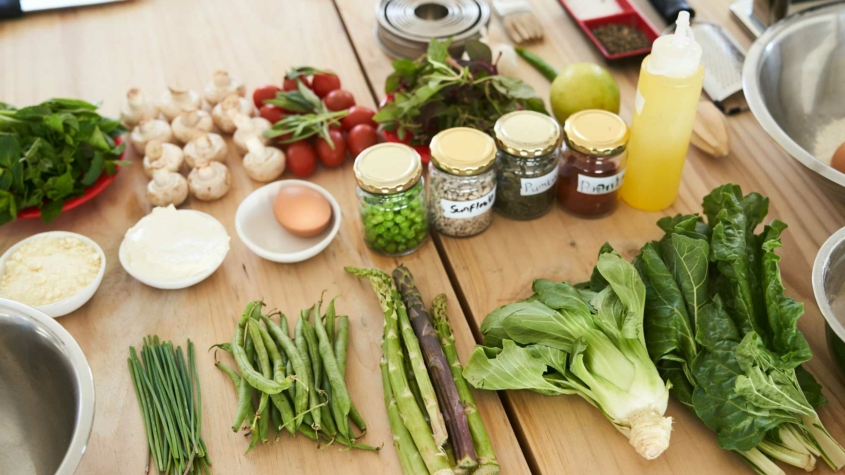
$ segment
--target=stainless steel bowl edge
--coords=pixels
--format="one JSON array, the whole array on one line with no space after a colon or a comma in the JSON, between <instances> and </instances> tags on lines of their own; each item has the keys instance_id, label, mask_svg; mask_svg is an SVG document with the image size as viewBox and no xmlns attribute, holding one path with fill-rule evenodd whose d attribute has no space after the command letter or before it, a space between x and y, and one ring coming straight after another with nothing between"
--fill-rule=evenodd
<instances>
[{"instance_id":1,"label":"stainless steel bowl edge","mask_svg":"<svg viewBox=\"0 0 845 475\"><path fill-rule=\"evenodd\" d=\"M8 299L0 298L0 318L9 321L21 320L29 324L39 333L44 340L48 340L51 346L59 356L76 384L74 389L78 392L78 404L75 410L73 428L67 448L54 475L73 475L86 450L93 425L95 405L95 392L92 372L85 356L76 341L56 320L31 307Z\"/></svg>"},{"instance_id":2,"label":"stainless steel bowl edge","mask_svg":"<svg viewBox=\"0 0 845 475\"><path fill-rule=\"evenodd\" d=\"M841 196L845 196L845 175L817 159L786 132L771 113L767 105L761 85L762 69L767 55L781 55L779 39L800 26L804 22L808 22L817 17L834 13L845 16L845 0L808 9L785 18L766 30L749 49L743 69L743 88L748 103L752 112L762 127L784 151L814 173L829 189ZM817 88L821 85L822 78L818 78ZM778 56L779 61L785 59Z\"/></svg>"},{"instance_id":3,"label":"stainless steel bowl edge","mask_svg":"<svg viewBox=\"0 0 845 475\"><path fill-rule=\"evenodd\" d=\"M845 341L845 327L836 317L830 304L829 290L837 291L840 289L827 289L825 284L828 273L832 271L830 261L835 250L841 246L845 246L845 228L842 228L829 237L827 241L822 245L817 255L813 265L812 276L812 282L813 290L817 305L828 324L841 340ZM842 273L845 269L837 269Z\"/></svg>"}]
</instances>

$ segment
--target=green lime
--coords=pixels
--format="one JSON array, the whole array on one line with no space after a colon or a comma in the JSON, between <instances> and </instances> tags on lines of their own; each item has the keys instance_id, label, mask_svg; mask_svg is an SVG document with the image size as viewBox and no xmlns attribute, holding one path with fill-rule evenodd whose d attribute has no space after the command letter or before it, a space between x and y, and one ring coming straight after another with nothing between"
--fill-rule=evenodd
<instances>
[{"instance_id":1,"label":"green lime","mask_svg":"<svg viewBox=\"0 0 845 475\"><path fill-rule=\"evenodd\" d=\"M618 84L608 71L593 63L577 63L568 66L556 77L551 86L550 102L554 115L560 124L563 124L570 115L585 110L597 109L606 110L618 114L620 109L620 92Z\"/></svg>"}]
</instances>

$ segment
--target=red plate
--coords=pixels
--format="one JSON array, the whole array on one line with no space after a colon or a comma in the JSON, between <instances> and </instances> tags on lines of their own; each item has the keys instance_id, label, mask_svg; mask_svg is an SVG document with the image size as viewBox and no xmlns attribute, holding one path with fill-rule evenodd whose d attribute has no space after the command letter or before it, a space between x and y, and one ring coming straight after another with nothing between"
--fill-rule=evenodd
<instances>
[{"instance_id":1,"label":"red plate","mask_svg":"<svg viewBox=\"0 0 845 475\"><path fill-rule=\"evenodd\" d=\"M422 163L426 164L430 162L431 154L430 147L426 145L409 145L420 155ZM392 131L381 130L381 133L388 142L401 143L408 145L412 137L406 136L406 140L400 140L397 133ZM393 94L389 94L380 102L379 106L383 107L385 103L393 99Z\"/></svg>"},{"instance_id":2,"label":"red plate","mask_svg":"<svg viewBox=\"0 0 845 475\"><path fill-rule=\"evenodd\" d=\"M651 47L612 54L605 48L594 34L593 30L598 27L613 24L632 26L642 32L652 44L659 36L658 31L632 3L627 0L615 0L621 9L620 13L586 20L576 17L567 4L566 0L558 0L587 36L606 59L613 60L649 54Z\"/></svg>"},{"instance_id":3,"label":"red plate","mask_svg":"<svg viewBox=\"0 0 845 475\"><path fill-rule=\"evenodd\" d=\"M109 175L104 171L98 179L89 187L85 190L83 195L67 200L62 209L63 212L77 207L91 200L105 190L112 182L116 177L117 171L114 175ZM17 218L25 219L32 218L39 218L41 215L41 210L36 207L31 207L22 210L17 214ZM123 141L123 137L119 135L114 141L116 145L120 145ZM121 161L125 158L125 151L120 157ZM120 167L116 169L119 171Z\"/></svg>"}]
</instances>

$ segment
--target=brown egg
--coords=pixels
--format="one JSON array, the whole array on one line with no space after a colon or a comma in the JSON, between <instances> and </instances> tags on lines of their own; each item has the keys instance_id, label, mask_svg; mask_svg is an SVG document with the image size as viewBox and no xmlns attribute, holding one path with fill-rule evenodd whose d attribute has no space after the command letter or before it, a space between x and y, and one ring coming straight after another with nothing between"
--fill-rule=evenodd
<instances>
[{"instance_id":1,"label":"brown egg","mask_svg":"<svg viewBox=\"0 0 845 475\"><path fill-rule=\"evenodd\" d=\"M842 143L834 153L831 160L831 166L835 169L845 174L845 143Z\"/></svg>"},{"instance_id":2,"label":"brown egg","mask_svg":"<svg viewBox=\"0 0 845 475\"><path fill-rule=\"evenodd\" d=\"M326 198L317 191L307 187L294 185L281 188L274 201L273 208L275 217L281 226L291 234L301 237L312 237L322 232L331 221L332 211L330 204Z\"/></svg>"}]
</instances>

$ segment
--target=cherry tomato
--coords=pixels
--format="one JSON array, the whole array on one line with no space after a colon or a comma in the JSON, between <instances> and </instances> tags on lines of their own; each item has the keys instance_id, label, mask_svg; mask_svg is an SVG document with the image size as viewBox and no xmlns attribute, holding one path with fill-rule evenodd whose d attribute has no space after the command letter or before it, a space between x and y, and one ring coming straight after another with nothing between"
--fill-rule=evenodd
<instances>
[{"instance_id":1,"label":"cherry tomato","mask_svg":"<svg viewBox=\"0 0 845 475\"><path fill-rule=\"evenodd\" d=\"M282 90L287 91L293 91L298 90L297 79L288 79L284 79ZM310 82L307 77L303 76L299 76L298 78L304 85L310 89L312 87Z\"/></svg>"},{"instance_id":2,"label":"cherry tomato","mask_svg":"<svg viewBox=\"0 0 845 475\"><path fill-rule=\"evenodd\" d=\"M261 117L267 120L272 124L274 124L280 120L281 120L282 116L290 114L284 109L271 104L264 104L259 110Z\"/></svg>"},{"instance_id":3,"label":"cherry tomato","mask_svg":"<svg viewBox=\"0 0 845 475\"><path fill-rule=\"evenodd\" d=\"M313 76L312 84L312 88L316 95L321 98L326 97L331 92L340 88L341 84L338 76L331 74L326 74L318 73Z\"/></svg>"},{"instance_id":4,"label":"cherry tomato","mask_svg":"<svg viewBox=\"0 0 845 475\"><path fill-rule=\"evenodd\" d=\"M349 131L347 140L348 142L348 147L353 157L357 157L362 151L378 143L378 136L375 128L368 124L358 124Z\"/></svg>"},{"instance_id":5,"label":"cherry tomato","mask_svg":"<svg viewBox=\"0 0 845 475\"><path fill-rule=\"evenodd\" d=\"M287 168L295 175L299 177L307 177L313 174L316 169L317 163L316 155L313 147L306 141L300 141L289 145L286 151L286 162Z\"/></svg>"},{"instance_id":6,"label":"cherry tomato","mask_svg":"<svg viewBox=\"0 0 845 475\"><path fill-rule=\"evenodd\" d=\"M325 139L319 137L316 141L316 150L321 163L327 167L339 167L344 163L347 151L347 144L342 132L338 130L330 130L329 134L334 145L333 149Z\"/></svg>"},{"instance_id":7,"label":"cherry tomato","mask_svg":"<svg viewBox=\"0 0 845 475\"><path fill-rule=\"evenodd\" d=\"M281 89L274 85L264 85L256 88L253 94L253 99L254 103L257 108L261 108L265 105L264 102L265 100L274 99L277 92L281 91Z\"/></svg>"},{"instance_id":8,"label":"cherry tomato","mask_svg":"<svg viewBox=\"0 0 845 475\"><path fill-rule=\"evenodd\" d=\"M376 129L377 125L373 120L375 112L365 107L359 106L352 106L349 110L349 114L341 120L343 130L350 131L355 126L361 124L367 124Z\"/></svg>"},{"instance_id":9,"label":"cherry tomato","mask_svg":"<svg viewBox=\"0 0 845 475\"><path fill-rule=\"evenodd\" d=\"M355 105L355 99L351 92L341 89L337 89L328 93L323 100L328 110L335 111L345 110Z\"/></svg>"}]
</instances>

